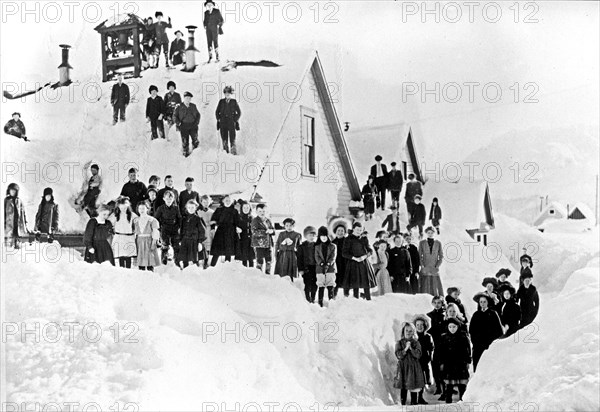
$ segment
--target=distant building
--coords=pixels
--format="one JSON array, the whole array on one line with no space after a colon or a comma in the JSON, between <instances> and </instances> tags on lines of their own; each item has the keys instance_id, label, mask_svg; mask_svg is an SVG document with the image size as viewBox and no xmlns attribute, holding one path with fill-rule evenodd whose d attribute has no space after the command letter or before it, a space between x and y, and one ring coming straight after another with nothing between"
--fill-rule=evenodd
<instances>
[{"instance_id":1,"label":"distant building","mask_svg":"<svg viewBox=\"0 0 600 412\"><path fill-rule=\"evenodd\" d=\"M585 204L581 203L577 203L570 211L568 218L577 220L588 219L594 219L595 216L593 211Z\"/></svg>"},{"instance_id":2,"label":"distant building","mask_svg":"<svg viewBox=\"0 0 600 412\"><path fill-rule=\"evenodd\" d=\"M538 227L542 226L546 222L550 220L567 219L568 215L567 209L559 203L554 201L545 206L544 208L538 215L533 222L533 226Z\"/></svg>"}]
</instances>

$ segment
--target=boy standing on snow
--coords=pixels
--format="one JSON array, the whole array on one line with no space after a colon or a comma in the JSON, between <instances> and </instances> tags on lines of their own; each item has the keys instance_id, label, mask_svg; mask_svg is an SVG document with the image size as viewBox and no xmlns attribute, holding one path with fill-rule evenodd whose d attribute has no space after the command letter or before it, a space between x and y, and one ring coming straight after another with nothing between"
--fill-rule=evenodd
<instances>
[{"instance_id":1,"label":"boy standing on snow","mask_svg":"<svg viewBox=\"0 0 600 412\"><path fill-rule=\"evenodd\" d=\"M412 212L412 209L414 205L414 199L416 195L422 196L423 194L421 182L415 180L415 175L411 173L408 177L409 181L407 182L405 194L405 200L407 207L408 216L411 216Z\"/></svg>"},{"instance_id":2,"label":"boy standing on snow","mask_svg":"<svg viewBox=\"0 0 600 412\"><path fill-rule=\"evenodd\" d=\"M151 123L152 140L156 139L160 136L163 140L165 138L163 118L165 113L165 105L162 97L158 96L158 87L152 84L149 89L151 96L147 99L146 114L147 121Z\"/></svg>"},{"instance_id":3,"label":"boy standing on snow","mask_svg":"<svg viewBox=\"0 0 600 412\"><path fill-rule=\"evenodd\" d=\"M217 125L217 129L220 130L224 150L228 153L235 155L237 154L236 145L236 130L239 130L239 120L241 116L241 110L236 100L231 97L235 90L230 86L226 86L223 90L225 97L219 101L216 111Z\"/></svg>"},{"instance_id":4,"label":"boy standing on snow","mask_svg":"<svg viewBox=\"0 0 600 412\"><path fill-rule=\"evenodd\" d=\"M318 238L315 247L316 275L318 291L318 302L321 307L323 306L324 294L325 288L327 289L329 302L334 299L334 288L336 284L336 275L337 269L336 265L337 251L337 247L330 239L327 227L321 226L318 231Z\"/></svg>"},{"instance_id":5,"label":"boy standing on snow","mask_svg":"<svg viewBox=\"0 0 600 412\"><path fill-rule=\"evenodd\" d=\"M317 232L315 228L311 226L305 228L303 233L306 240L300 244L296 253L298 265L299 275L303 276L305 297L309 303L314 303L317 291L317 287L315 249L315 243Z\"/></svg>"},{"instance_id":6,"label":"boy standing on snow","mask_svg":"<svg viewBox=\"0 0 600 412\"><path fill-rule=\"evenodd\" d=\"M165 203L164 198L165 193L168 191L172 192L174 196L174 200L175 204L179 207L179 195L178 191L174 187L174 181L172 175L167 175L164 179L165 187L159 190L157 194L157 200L156 204L158 208Z\"/></svg>"},{"instance_id":7,"label":"boy standing on snow","mask_svg":"<svg viewBox=\"0 0 600 412\"><path fill-rule=\"evenodd\" d=\"M179 207L175 203L175 198L174 193L170 190L165 191L163 196L164 204L158 207L154 217L158 220L160 229L162 248L162 261L163 265L167 265L167 259L169 247L172 246L174 253L175 261L178 262L179 242L179 231L182 219L181 213Z\"/></svg>"},{"instance_id":8,"label":"boy standing on snow","mask_svg":"<svg viewBox=\"0 0 600 412\"><path fill-rule=\"evenodd\" d=\"M14 112L12 115L12 119L8 121L4 128L4 132L6 133L22 139L28 142L28 140L25 134L26 132L25 125L20 119L21 116L19 112Z\"/></svg>"},{"instance_id":9,"label":"boy standing on snow","mask_svg":"<svg viewBox=\"0 0 600 412\"><path fill-rule=\"evenodd\" d=\"M126 121L126 108L130 102L130 92L129 88L123 81L123 77L124 77L122 73L117 73L117 83L113 84L111 95L111 104L113 107L113 125L116 125L118 120L122 122Z\"/></svg>"},{"instance_id":10,"label":"boy standing on snow","mask_svg":"<svg viewBox=\"0 0 600 412\"><path fill-rule=\"evenodd\" d=\"M206 12L205 10L203 25L206 32L209 58L208 63L212 61L213 56L212 52L214 47L216 62L219 62L219 45L218 40L219 34L222 34L222 27L224 20L219 10L215 8L215 4L213 0L208 0L205 2Z\"/></svg>"},{"instance_id":11,"label":"boy standing on snow","mask_svg":"<svg viewBox=\"0 0 600 412\"><path fill-rule=\"evenodd\" d=\"M188 157L191 153L189 148L190 138L191 136L192 144L192 151L199 146L198 133L198 128L201 116L195 104L191 103L192 93L186 91L184 94L184 99L183 103L177 106L174 115L174 120L178 130L180 131L182 142L183 156Z\"/></svg>"},{"instance_id":12,"label":"boy standing on snow","mask_svg":"<svg viewBox=\"0 0 600 412\"><path fill-rule=\"evenodd\" d=\"M188 177L185 181L185 190L179 194L179 205L182 215L184 214L187 204L189 200L193 200L200 204L200 198L199 194L195 191L193 189L194 178Z\"/></svg>"},{"instance_id":13,"label":"boy standing on snow","mask_svg":"<svg viewBox=\"0 0 600 412\"><path fill-rule=\"evenodd\" d=\"M145 200L147 196L147 189L144 183L138 180L137 175L138 171L134 168L130 168L128 172L129 178L129 182L125 183L123 187L121 192L121 196L125 196L129 198L131 204L137 204L143 200Z\"/></svg>"},{"instance_id":14,"label":"boy standing on snow","mask_svg":"<svg viewBox=\"0 0 600 412\"><path fill-rule=\"evenodd\" d=\"M182 102L181 95L175 91L176 89L176 83L172 81L168 81L167 86L168 92L166 93L164 98L165 106L165 119L167 122L167 127L170 129L174 123L174 118L173 120L175 110Z\"/></svg>"},{"instance_id":15,"label":"boy standing on snow","mask_svg":"<svg viewBox=\"0 0 600 412\"><path fill-rule=\"evenodd\" d=\"M377 188L378 196L377 208L381 207L381 210L385 210L386 196L388 173L387 166L381 163L382 159L382 156L378 155L375 158L376 164L371 167L370 175L374 177L374 182Z\"/></svg>"},{"instance_id":16,"label":"boy standing on snow","mask_svg":"<svg viewBox=\"0 0 600 412\"><path fill-rule=\"evenodd\" d=\"M392 167L388 175L388 189L390 190L392 201L392 205L399 207L399 203L400 193L402 190L404 180L401 171L396 168L397 163L392 161L391 166Z\"/></svg>"},{"instance_id":17,"label":"boy standing on snow","mask_svg":"<svg viewBox=\"0 0 600 412\"><path fill-rule=\"evenodd\" d=\"M154 14L158 21L154 24L156 36L156 51L158 55L156 65L158 66L160 55L161 48L162 48L165 56L166 63L166 67L170 67L169 62L169 57L168 53L169 41L166 31L167 28L172 28L171 20L170 16L168 19L168 23L163 21L162 22L163 13L159 11Z\"/></svg>"},{"instance_id":18,"label":"boy standing on snow","mask_svg":"<svg viewBox=\"0 0 600 412\"><path fill-rule=\"evenodd\" d=\"M40 234L45 234L49 235L49 241L52 241L52 235L58 231L59 213L58 205L55 203L52 188L45 188L43 194L42 200L38 208L38 211L36 215L34 230L38 239Z\"/></svg>"},{"instance_id":19,"label":"boy standing on snow","mask_svg":"<svg viewBox=\"0 0 600 412\"><path fill-rule=\"evenodd\" d=\"M274 227L270 219L266 217L266 207L263 203L256 206L256 212L258 216L254 217L251 223L251 246L255 248L255 252L257 261L257 267L262 273L263 261L265 261L266 273L270 275L271 268L273 240L273 236L275 233Z\"/></svg>"}]
</instances>

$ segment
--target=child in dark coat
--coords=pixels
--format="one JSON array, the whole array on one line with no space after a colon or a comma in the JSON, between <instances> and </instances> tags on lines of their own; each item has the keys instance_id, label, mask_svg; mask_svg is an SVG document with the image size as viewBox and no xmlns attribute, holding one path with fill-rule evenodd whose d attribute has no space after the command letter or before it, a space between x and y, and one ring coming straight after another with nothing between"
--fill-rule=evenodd
<instances>
[{"instance_id":1,"label":"child in dark coat","mask_svg":"<svg viewBox=\"0 0 600 412\"><path fill-rule=\"evenodd\" d=\"M329 239L328 229L323 226L318 229L318 238L315 247L316 275L316 282L318 289L318 301L320 306L323 307L324 291L327 288L329 302L334 298L334 289L336 281L336 275L337 269L336 265L337 251L336 245Z\"/></svg>"},{"instance_id":2,"label":"child in dark coat","mask_svg":"<svg viewBox=\"0 0 600 412\"><path fill-rule=\"evenodd\" d=\"M12 119L8 121L4 127L4 131L5 133L22 139L28 142L28 139L26 135L26 131L24 123L20 119L21 115L17 112L12 114Z\"/></svg>"},{"instance_id":3,"label":"child in dark coat","mask_svg":"<svg viewBox=\"0 0 600 412\"><path fill-rule=\"evenodd\" d=\"M212 257L211 262L211 266L216 266L220 256L224 256L226 261L231 261L231 257L235 255L237 244L239 240L239 236L242 231L239 226L239 214L233 205L231 197L227 195L223 198L221 207L217 208L212 217L212 223L216 225L215 234L211 246L211 251Z\"/></svg>"},{"instance_id":4,"label":"child in dark coat","mask_svg":"<svg viewBox=\"0 0 600 412\"><path fill-rule=\"evenodd\" d=\"M396 235L394 238L394 247L389 250L389 258L388 269L392 282L392 288L394 293L411 293L411 288L410 279L412 272L412 268L410 255L408 247L404 242L402 235Z\"/></svg>"},{"instance_id":5,"label":"child in dark coat","mask_svg":"<svg viewBox=\"0 0 600 412\"><path fill-rule=\"evenodd\" d=\"M367 183L363 187L362 191L364 211L366 220L371 220L372 216L375 211L375 206L377 197L378 189L374 182L374 177L369 175Z\"/></svg>"},{"instance_id":6,"label":"child in dark coat","mask_svg":"<svg viewBox=\"0 0 600 412\"><path fill-rule=\"evenodd\" d=\"M105 205L101 205L98 209L98 216L88 221L84 235L84 244L86 248L84 256L84 260L89 263L102 263L107 261L114 265L114 258L112 246L113 229L113 225L108 219L111 212L109 208Z\"/></svg>"},{"instance_id":7,"label":"child in dark coat","mask_svg":"<svg viewBox=\"0 0 600 412\"><path fill-rule=\"evenodd\" d=\"M155 85L151 85L149 89L150 96L147 100L146 111L146 117L151 126L152 140L159 138L165 139L164 125L163 118L165 114L165 105L162 97L158 96L158 89Z\"/></svg>"},{"instance_id":8,"label":"child in dark coat","mask_svg":"<svg viewBox=\"0 0 600 412\"><path fill-rule=\"evenodd\" d=\"M309 226L304 229L303 235L306 240L300 244L297 251L297 255L299 275L303 276L305 296L308 302L314 303L317 290L316 266L315 253L315 243L317 232L315 228L311 226Z\"/></svg>"},{"instance_id":9,"label":"child in dark coat","mask_svg":"<svg viewBox=\"0 0 600 412\"><path fill-rule=\"evenodd\" d=\"M423 237L423 228L425 224L426 218L426 213L425 206L421 202L422 197L419 195L415 195L414 201L411 212L409 220L408 231L411 231L413 227L418 227L420 239Z\"/></svg>"},{"instance_id":10,"label":"child in dark coat","mask_svg":"<svg viewBox=\"0 0 600 412\"><path fill-rule=\"evenodd\" d=\"M416 329L419 342L421 346L421 354L420 362L424 375L425 385L431 385L431 380L430 365L435 347L432 336L428 332L430 325L430 320L428 316L424 315L418 315L413 318L413 323ZM418 400L418 404L428 404L423 398L424 389L420 390Z\"/></svg>"},{"instance_id":11,"label":"child in dark coat","mask_svg":"<svg viewBox=\"0 0 600 412\"><path fill-rule=\"evenodd\" d=\"M492 342L503 335L504 330L497 312L491 308L493 304L493 299L484 293L480 293L474 296L474 301L478 303L478 310L473 314L469 329L469 333L471 337L473 348L473 358L474 372L476 371L477 365L484 351L488 349Z\"/></svg>"},{"instance_id":12,"label":"child in dark coat","mask_svg":"<svg viewBox=\"0 0 600 412\"><path fill-rule=\"evenodd\" d=\"M177 106L181 104L182 100L181 95L176 91L176 83L173 81L168 81L167 86L168 92L164 95L165 113L165 119L167 123L168 128L171 128L175 122L174 117L174 113Z\"/></svg>"},{"instance_id":13,"label":"child in dark coat","mask_svg":"<svg viewBox=\"0 0 600 412\"><path fill-rule=\"evenodd\" d=\"M292 282L298 273L298 264L296 252L301 242L301 237L300 233L294 231L295 221L291 218L286 218L283 222L285 230L279 234L275 246L276 261L275 270L275 274L281 277L289 276Z\"/></svg>"},{"instance_id":14,"label":"child in dark coat","mask_svg":"<svg viewBox=\"0 0 600 412\"><path fill-rule=\"evenodd\" d=\"M179 251L179 265L182 269L186 267L191 263L199 266L200 258L199 253L203 251L203 246L202 242L206 239L205 234L204 222L202 220L196 213L197 212L198 204L195 200L189 200L186 205L186 214L182 217L181 230L181 245Z\"/></svg>"},{"instance_id":15,"label":"child in dark coat","mask_svg":"<svg viewBox=\"0 0 600 412\"><path fill-rule=\"evenodd\" d=\"M169 56L171 60L172 65L178 65L184 63L185 56L186 42L182 39L183 35L182 31L177 30L175 33L176 39L172 42L170 47Z\"/></svg>"},{"instance_id":16,"label":"child in dark coat","mask_svg":"<svg viewBox=\"0 0 600 412\"><path fill-rule=\"evenodd\" d=\"M449 318L447 324L448 332L444 333L441 338L441 345L436 347L439 351L440 365L441 372L446 386L445 397L446 403L452 403L453 389L456 385L459 393L459 400L462 401L462 397L465 392L469 377L469 365L471 362L471 349L468 337L463 333L459 332L460 322L454 318Z\"/></svg>"},{"instance_id":17,"label":"child in dark coat","mask_svg":"<svg viewBox=\"0 0 600 412\"><path fill-rule=\"evenodd\" d=\"M347 230L345 224L338 224L334 229L335 238L331 241L336 247L336 267L337 271L336 276L336 284L334 290L334 297L336 297L339 289L343 287L345 276L346 265L347 259L343 255L344 243L346 239L346 234ZM344 289L344 295L347 296L349 295L349 290Z\"/></svg>"},{"instance_id":18,"label":"child in dark coat","mask_svg":"<svg viewBox=\"0 0 600 412\"><path fill-rule=\"evenodd\" d=\"M444 332L445 309L443 296L434 296L431 302L434 308L431 312L427 313L427 315L431 320L431 327L429 331L434 341L435 346L438 347L441 343L441 336ZM436 386L435 395L441 395L443 392L443 381L441 376L439 367L440 361L436 351L434 354L432 361L432 373Z\"/></svg>"},{"instance_id":19,"label":"child in dark coat","mask_svg":"<svg viewBox=\"0 0 600 412\"><path fill-rule=\"evenodd\" d=\"M511 285L503 284L499 290L503 298L503 303L501 304L499 313L501 321L505 329L504 337L510 336L520 329L521 315L521 309L515 299L516 291Z\"/></svg>"},{"instance_id":20,"label":"child in dark coat","mask_svg":"<svg viewBox=\"0 0 600 412\"><path fill-rule=\"evenodd\" d=\"M404 239L406 247L409 252L411 261L412 273L410 277L410 293L414 295L418 293L420 285L418 275L421 269L421 263L420 254L417 246L412 243L412 236L410 232L404 233Z\"/></svg>"},{"instance_id":21,"label":"child in dark coat","mask_svg":"<svg viewBox=\"0 0 600 412\"><path fill-rule=\"evenodd\" d=\"M418 405L418 396L425 386L424 374L421 365L420 360L422 356L422 349L418 339L416 328L412 323L405 322L402 327L401 334L401 339L396 343L395 353L398 359L398 364L394 387L401 390L401 401L402 405L406 405L408 392L411 392L411 405Z\"/></svg>"},{"instance_id":22,"label":"child in dark coat","mask_svg":"<svg viewBox=\"0 0 600 412\"><path fill-rule=\"evenodd\" d=\"M49 241L52 241L52 235L58 231L59 213L58 205L54 202L53 190L49 188L44 189L42 200L38 208L38 213L37 211L34 230L37 237L40 234L49 234Z\"/></svg>"},{"instance_id":23,"label":"child in dark coat","mask_svg":"<svg viewBox=\"0 0 600 412\"><path fill-rule=\"evenodd\" d=\"M432 223L431 222L432 226L436 229L438 236L440 233L440 222L442 218L442 212L437 197L433 198L430 210L429 219Z\"/></svg>"},{"instance_id":24,"label":"child in dark coat","mask_svg":"<svg viewBox=\"0 0 600 412\"><path fill-rule=\"evenodd\" d=\"M522 317L520 325L520 328L524 328L532 323L535 319L538 313L540 304L539 299L539 295L536 288L532 283L532 276L531 270L528 269L523 271L521 275L522 279L522 283L517 292L516 298L520 305Z\"/></svg>"},{"instance_id":25,"label":"child in dark coat","mask_svg":"<svg viewBox=\"0 0 600 412\"><path fill-rule=\"evenodd\" d=\"M265 265L265 270L267 274L271 274L272 249L273 247L273 235L276 233L274 227L271 221L266 215L266 205L260 204L256 206L257 216L252 220L251 227L251 245L255 250L257 261L257 267L261 272L263 269L263 262Z\"/></svg>"},{"instance_id":26,"label":"child in dark coat","mask_svg":"<svg viewBox=\"0 0 600 412\"><path fill-rule=\"evenodd\" d=\"M182 218L179 207L175 203L175 194L170 190L165 191L163 196L164 204L158 207L155 213L154 217L158 220L160 227L162 250L162 264L166 266L168 259L168 255L169 247L173 247L175 262L178 262L178 256L180 240L179 234Z\"/></svg>"},{"instance_id":27,"label":"child in dark coat","mask_svg":"<svg viewBox=\"0 0 600 412\"><path fill-rule=\"evenodd\" d=\"M245 267L254 267L255 252L251 245L252 241L252 221L253 219L251 207L249 203L242 203L239 215L239 227L241 231L239 234L239 240L237 244L236 256L236 260L240 260Z\"/></svg>"},{"instance_id":28,"label":"child in dark coat","mask_svg":"<svg viewBox=\"0 0 600 412\"><path fill-rule=\"evenodd\" d=\"M447 290L447 295L445 298L445 300L448 305L452 303L456 304L460 312L464 317L465 320L469 320L468 319L464 306L461 301L459 297L461 292L459 287L449 287Z\"/></svg>"},{"instance_id":29,"label":"child in dark coat","mask_svg":"<svg viewBox=\"0 0 600 412\"><path fill-rule=\"evenodd\" d=\"M166 31L167 28L172 28L171 18L169 17L167 22L162 21L163 13L158 10L155 14L157 21L154 25L155 29L156 41L156 49L157 57L156 66L158 66L160 55L161 48L163 50L166 62L166 67L170 67L169 62L169 57L168 53L169 41Z\"/></svg>"}]
</instances>

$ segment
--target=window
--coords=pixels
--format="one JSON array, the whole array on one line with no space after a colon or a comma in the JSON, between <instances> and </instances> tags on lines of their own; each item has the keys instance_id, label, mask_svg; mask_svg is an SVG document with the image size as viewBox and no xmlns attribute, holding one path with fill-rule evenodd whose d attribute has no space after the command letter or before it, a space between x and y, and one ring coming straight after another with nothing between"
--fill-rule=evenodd
<instances>
[{"instance_id":1,"label":"window","mask_svg":"<svg viewBox=\"0 0 600 412\"><path fill-rule=\"evenodd\" d=\"M303 175L315 176L316 172L315 145L315 119L313 115L310 115L303 112L302 115L302 171Z\"/></svg>"},{"instance_id":2,"label":"window","mask_svg":"<svg viewBox=\"0 0 600 412\"><path fill-rule=\"evenodd\" d=\"M552 209L550 209L549 212L550 215L552 215L556 212Z\"/></svg>"}]
</instances>

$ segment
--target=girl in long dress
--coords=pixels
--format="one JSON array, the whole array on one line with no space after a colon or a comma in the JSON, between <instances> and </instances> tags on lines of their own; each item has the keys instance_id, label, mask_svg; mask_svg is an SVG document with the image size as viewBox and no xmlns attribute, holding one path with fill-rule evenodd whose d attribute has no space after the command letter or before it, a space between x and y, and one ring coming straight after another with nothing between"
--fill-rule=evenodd
<instances>
[{"instance_id":1,"label":"girl in long dress","mask_svg":"<svg viewBox=\"0 0 600 412\"><path fill-rule=\"evenodd\" d=\"M245 202L241 204L239 219L239 228L242 230L239 234L239 240L237 243L236 256L236 260L240 260L245 267L254 267L255 252L251 245L251 239L252 235L251 226L253 217L251 212L252 210L250 204Z\"/></svg>"},{"instance_id":2,"label":"girl in long dress","mask_svg":"<svg viewBox=\"0 0 600 412\"><path fill-rule=\"evenodd\" d=\"M132 211L129 197L122 196L117 199L115 211L109 218L114 228L114 236L112 241L113 255L118 261L120 267L131 268L132 260L137 254L137 248L135 240L134 225L134 220L138 217Z\"/></svg>"},{"instance_id":3,"label":"girl in long dress","mask_svg":"<svg viewBox=\"0 0 600 412\"><path fill-rule=\"evenodd\" d=\"M275 270L275 274L281 277L289 276L292 281L297 277L298 271L298 265L296 252L301 242L302 235L294 230L295 222L292 218L286 218L283 222L285 230L279 234L275 246L276 261Z\"/></svg>"},{"instance_id":4,"label":"girl in long dress","mask_svg":"<svg viewBox=\"0 0 600 412\"><path fill-rule=\"evenodd\" d=\"M209 256L211 253L211 246L214 235L214 227L211 226L212 217L215 212L209 207L212 202L211 198L207 195L203 195L200 200L200 205L197 213L199 217L201 217L205 225L205 233L206 239L203 243L203 248L204 268L208 267L209 260Z\"/></svg>"},{"instance_id":5,"label":"girl in long dress","mask_svg":"<svg viewBox=\"0 0 600 412\"><path fill-rule=\"evenodd\" d=\"M137 209L139 216L134 222L134 231L136 236L137 254L137 264L140 270L154 271L155 267L160 266L161 262L159 251L159 243L160 239L159 222L154 218L148 214L150 207L150 203L147 199L138 204Z\"/></svg>"},{"instance_id":6,"label":"girl in long dress","mask_svg":"<svg viewBox=\"0 0 600 412\"><path fill-rule=\"evenodd\" d=\"M402 405L406 405L408 392L411 392L411 405L418 405L418 396L420 392L425 386L424 374L421 366L420 359L422 355L422 349L419 342L415 326L412 323L406 322L402 325L401 338L396 344L395 353L398 359L397 373L395 378L394 387L401 390L401 401Z\"/></svg>"},{"instance_id":7,"label":"girl in long dress","mask_svg":"<svg viewBox=\"0 0 600 412\"><path fill-rule=\"evenodd\" d=\"M364 296L366 300L371 300L370 288L377 286L373 268L368 259L373 252L366 236L363 236L364 228L360 222L354 222L352 233L345 239L342 252L343 256L347 259L346 264L346 272L343 286L344 290L353 290L353 294L355 298L359 298L359 289L364 289Z\"/></svg>"},{"instance_id":8,"label":"girl in long dress","mask_svg":"<svg viewBox=\"0 0 600 412\"><path fill-rule=\"evenodd\" d=\"M378 284L378 293L381 297L387 293L393 293L390 275L387 268L388 266L388 254L387 250L388 244L384 241L379 241L374 246L375 250L373 267L375 271L377 286Z\"/></svg>"},{"instance_id":9,"label":"girl in long dress","mask_svg":"<svg viewBox=\"0 0 600 412\"><path fill-rule=\"evenodd\" d=\"M114 259L113 250L111 244L113 233L113 228L112 224L108 219L111 210L105 205L101 205L97 210L97 216L88 221L84 235L84 243L86 248L84 256L84 260L89 263L102 263L107 261L114 265Z\"/></svg>"}]
</instances>

